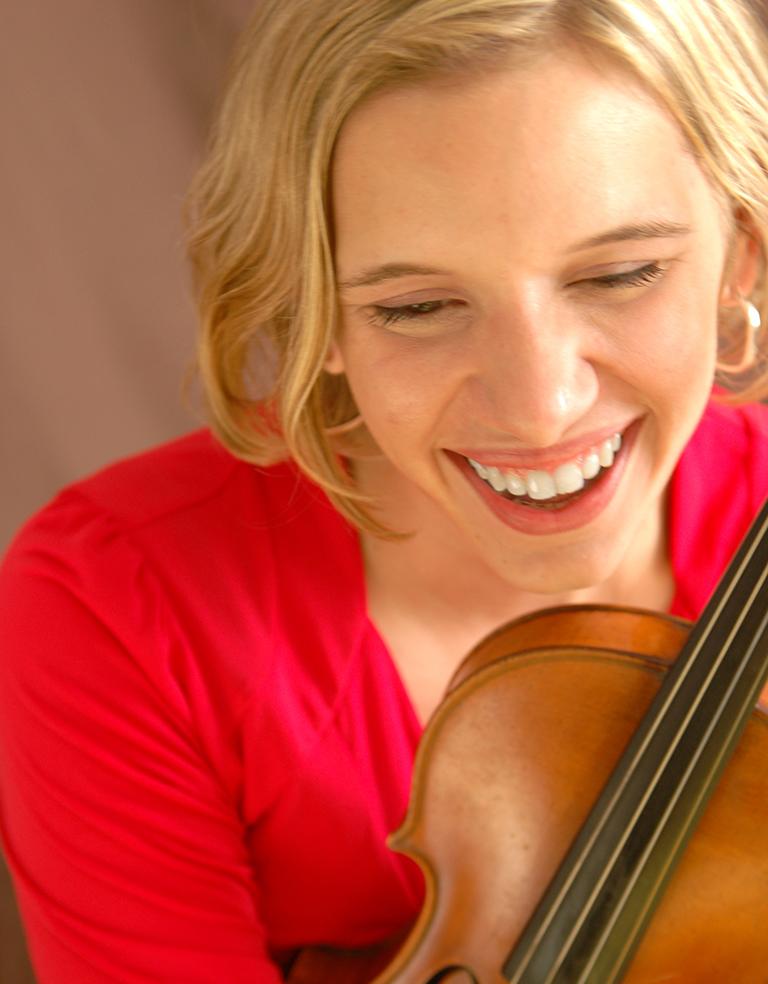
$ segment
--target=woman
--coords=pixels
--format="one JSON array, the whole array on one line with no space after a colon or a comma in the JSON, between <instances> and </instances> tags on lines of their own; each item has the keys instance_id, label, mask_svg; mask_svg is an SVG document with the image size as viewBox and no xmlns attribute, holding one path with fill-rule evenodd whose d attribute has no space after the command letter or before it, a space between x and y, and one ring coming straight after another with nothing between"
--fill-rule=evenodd
<instances>
[{"instance_id":1,"label":"woman","mask_svg":"<svg viewBox=\"0 0 768 984\"><path fill-rule=\"evenodd\" d=\"M192 245L203 324L200 363L218 444L205 431L115 466L64 492L25 527L5 562L2 580L1 758L3 837L41 982L277 982L302 944L361 946L393 936L418 913L424 889L414 865L389 851L384 840L403 818L418 735L463 655L499 623L545 606L583 602L630 604L695 619L768 490L765 411L753 401L767 392L759 345L768 219L768 79L763 42L746 6L733 0L462 0L266 0L242 40L209 157L193 193ZM715 383L737 389L738 407L711 393Z\"/></svg>"}]
</instances>

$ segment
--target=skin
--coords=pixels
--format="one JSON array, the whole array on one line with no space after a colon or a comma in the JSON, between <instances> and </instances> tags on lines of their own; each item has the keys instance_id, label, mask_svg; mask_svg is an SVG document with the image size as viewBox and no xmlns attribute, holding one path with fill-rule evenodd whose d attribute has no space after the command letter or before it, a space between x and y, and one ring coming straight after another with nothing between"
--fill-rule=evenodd
<instances>
[{"instance_id":1,"label":"skin","mask_svg":"<svg viewBox=\"0 0 768 984\"><path fill-rule=\"evenodd\" d=\"M523 69L510 67L450 84L434 82L387 93L358 107L342 129L333 164L333 191L337 276L342 285L383 264L408 263L440 270L340 288L341 330L326 367L329 372L345 372L370 436L370 454L354 464L359 486L374 497L384 522L415 535L402 542L386 542L362 535L370 608L423 717L433 708L454 665L485 633L512 616L554 604L607 602L666 609L674 592L665 536L666 490L676 463L704 410L714 375L718 307L751 288L755 253L710 185L671 118L629 75L562 48ZM621 431L637 420L640 427L615 495L598 516L578 529L538 536L507 526L494 515L444 452L461 448L483 448L535 455L608 428ZM691 228L687 235L625 240L573 250L572 245L623 225L663 220ZM632 287L602 287L594 278L635 270L653 263L662 271L652 282ZM444 301L431 316L384 324L379 308Z\"/></svg>"}]
</instances>

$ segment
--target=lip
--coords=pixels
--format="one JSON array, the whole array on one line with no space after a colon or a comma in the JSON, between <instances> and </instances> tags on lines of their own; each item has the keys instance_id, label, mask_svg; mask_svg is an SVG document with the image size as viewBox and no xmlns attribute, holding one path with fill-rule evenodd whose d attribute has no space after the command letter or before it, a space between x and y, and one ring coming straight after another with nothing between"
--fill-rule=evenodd
<instances>
[{"instance_id":1,"label":"lip","mask_svg":"<svg viewBox=\"0 0 768 984\"><path fill-rule=\"evenodd\" d=\"M573 501L556 510L549 511L519 504L496 493L477 475L461 453L450 451L444 452L495 516L507 526L520 532L532 535L549 535L568 532L586 525L595 519L610 503L621 481L642 423L642 419L637 419L622 434L622 448L613 465L602 473L600 478ZM584 444L579 443L580 449L584 450ZM611 430L607 436L617 432Z\"/></svg>"},{"instance_id":2,"label":"lip","mask_svg":"<svg viewBox=\"0 0 768 984\"><path fill-rule=\"evenodd\" d=\"M585 454L616 434L621 434L623 442L625 436L638 421L598 430L563 443L554 448L547 448L540 451L488 450L464 448L451 449L465 458L470 458L487 467L497 467L501 469L521 470L533 470L540 469L553 470L562 464L572 461L579 456Z\"/></svg>"}]
</instances>

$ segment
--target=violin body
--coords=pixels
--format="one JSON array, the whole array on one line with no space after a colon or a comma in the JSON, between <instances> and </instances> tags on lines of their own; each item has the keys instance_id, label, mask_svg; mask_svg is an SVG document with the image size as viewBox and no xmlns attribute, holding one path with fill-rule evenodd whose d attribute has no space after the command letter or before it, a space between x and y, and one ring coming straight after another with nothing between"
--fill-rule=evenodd
<instances>
[{"instance_id":1,"label":"violin body","mask_svg":"<svg viewBox=\"0 0 768 984\"><path fill-rule=\"evenodd\" d=\"M344 977L325 970L314 974L312 954L302 955L291 982L324 981L385 984L505 984L502 966L645 713L688 634L688 624L674 618L628 609L581 606L552 610L509 623L487 639L465 659L425 732L417 757L410 805L403 825L390 840L391 847L414 858L424 873L428 895L421 915L391 964L379 973L374 958L356 972L348 959ZM768 714L756 709L653 915L623 980L630 984L755 984L768 981Z\"/></svg>"}]
</instances>

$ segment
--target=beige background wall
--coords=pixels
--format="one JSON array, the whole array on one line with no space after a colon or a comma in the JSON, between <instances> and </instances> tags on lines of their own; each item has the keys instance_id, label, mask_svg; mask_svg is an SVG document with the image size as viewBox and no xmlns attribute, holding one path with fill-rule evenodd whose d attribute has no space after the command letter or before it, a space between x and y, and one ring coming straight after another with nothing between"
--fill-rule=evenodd
<instances>
[{"instance_id":1,"label":"beige background wall","mask_svg":"<svg viewBox=\"0 0 768 984\"><path fill-rule=\"evenodd\" d=\"M256 0L0 0L0 475L0 553L21 521L66 483L118 457L186 431L198 423L181 401L181 381L193 351L195 324L184 261L180 212L184 190L200 154L225 61L235 35ZM0 862L0 984L28 984L32 978L23 950L5 869Z\"/></svg>"},{"instance_id":2,"label":"beige background wall","mask_svg":"<svg viewBox=\"0 0 768 984\"><path fill-rule=\"evenodd\" d=\"M199 156L226 54L252 0L0 0L0 460L2 464L0 546L20 521L64 483L112 459L188 429L196 421L181 403L180 380L193 348L194 316L189 299L179 216L185 187Z\"/></svg>"}]
</instances>

